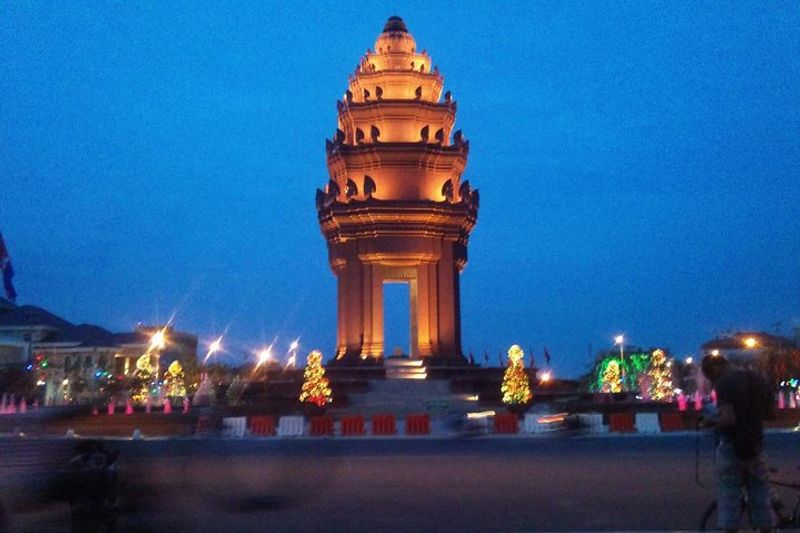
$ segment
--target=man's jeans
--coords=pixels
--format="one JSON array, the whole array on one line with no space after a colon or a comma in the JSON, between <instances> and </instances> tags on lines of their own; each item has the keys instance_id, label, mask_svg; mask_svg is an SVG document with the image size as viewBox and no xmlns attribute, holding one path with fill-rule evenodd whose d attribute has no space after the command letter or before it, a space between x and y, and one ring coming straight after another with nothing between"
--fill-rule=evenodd
<instances>
[{"instance_id":1,"label":"man's jeans","mask_svg":"<svg viewBox=\"0 0 800 533\"><path fill-rule=\"evenodd\" d=\"M739 459L732 444L723 439L717 448L716 463L715 469L717 477L718 499L718 520L717 527L723 529L732 529L740 527L741 508L743 489L747 492L748 498L747 505L751 528L769 528L774 526L775 521L771 505L770 490L768 482L768 471L760 450L754 458L745 460Z\"/></svg>"}]
</instances>

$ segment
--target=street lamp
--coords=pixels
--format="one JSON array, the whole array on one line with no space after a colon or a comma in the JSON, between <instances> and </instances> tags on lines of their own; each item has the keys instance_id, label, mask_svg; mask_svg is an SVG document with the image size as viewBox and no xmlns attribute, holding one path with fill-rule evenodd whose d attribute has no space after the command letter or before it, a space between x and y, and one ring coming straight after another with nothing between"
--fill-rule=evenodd
<instances>
[{"instance_id":1,"label":"street lamp","mask_svg":"<svg viewBox=\"0 0 800 533\"><path fill-rule=\"evenodd\" d=\"M210 343L207 353L204 359L203 364L205 365L210 357L215 353L222 350L222 342L223 336L219 336L219 337Z\"/></svg>"},{"instance_id":2,"label":"street lamp","mask_svg":"<svg viewBox=\"0 0 800 533\"><path fill-rule=\"evenodd\" d=\"M299 347L299 343L298 340L294 340L290 345L290 355L287 362L287 368L291 367L292 368L296 368L296 363L297 351Z\"/></svg>"},{"instance_id":3,"label":"street lamp","mask_svg":"<svg viewBox=\"0 0 800 533\"><path fill-rule=\"evenodd\" d=\"M160 370L160 353L166 346L167 341L166 332L166 327L155 331L151 336L148 352L151 353L155 353L156 358L155 371L155 377L156 385L158 382L158 377Z\"/></svg>"},{"instance_id":4,"label":"street lamp","mask_svg":"<svg viewBox=\"0 0 800 533\"><path fill-rule=\"evenodd\" d=\"M153 333L150 339L150 347L151 351L155 351L162 350L166 347L166 334L164 329L160 329Z\"/></svg>"},{"instance_id":5,"label":"street lamp","mask_svg":"<svg viewBox=\"0 0 800 533\"><path fill-rule=\"evenodd\" d=\"M272 354L271 350L272 346L271 345L266 348L262 349L258 354L258 362L257 366L265 364L272 359Z\"/></svg>"},{"instance_id":6,"label":"street lamp","mask_svg":"<svg viewBox=\"0 0 800 533\"><path fill-rule=\"evenodd\" d=\"M620 334L614 337L615 345L619 345L620 353L620 365L622 380L622 384L623 392L625 389L625 378L624 355L624 334Z\"/></svg>"}]
</instances>

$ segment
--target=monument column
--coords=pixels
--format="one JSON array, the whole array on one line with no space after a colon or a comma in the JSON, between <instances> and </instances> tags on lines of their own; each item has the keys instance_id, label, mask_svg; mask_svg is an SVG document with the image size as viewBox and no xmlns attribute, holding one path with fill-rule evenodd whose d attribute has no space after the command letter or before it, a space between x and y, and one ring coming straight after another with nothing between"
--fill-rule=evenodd
<instances>
[{"instance_id":1,"label":"monument column","mask_svg":"<svg viewBox=\"0 0 800 533\"><path fill-rule=\"evenodd\" d=\"M383 280L380 265L373 263L364 263L362 276L363 294L363 328L364 334L360 354L361 358L380 358L383 354Z\"/></svg>"},{"instance_id":2,"label":"monument column","mask_svg":"<svg viewBox=\"0 0 800 533\"><path fill-rule=\"evenodd\" d=\"M339 327L344 333L344 344L340 338L337 344L345 346L345 355L359 355L364 336L363 321L363 315L365 311L363 306L361 284L363 267L358 261L349 261L339 276L340 304Z\"/></svg>"},{"instance_id":3,"label":"monument column","mask_svg":"<svg viewBox=\"0 0 800 533\"><path fill-rule=\"evenodd\" d=\"M412 339L416 339L416 354L411 354L420 357L429 357L434 353L431 341L430 312L430 300L428 276L428 270L431 263L422 263L417 268L417 276L415 282L415 289L416 289L412 303L412 325L415 329L416 337L412 332Z\"/></svg>"},{"instance_id":4,"label":"monument column","mask_svg":"<svg viewBox=\"0 0 800 533\"><path fill-rule=\"evenodd\" d=\"M438 298L439 322L438 326L439 336L439 349L446 353L460 353L459 345L460 341L456 341L456 315L457 309L455 299L457 295L456 287L458 280L452 253L452 246L449 242L444 244L441 257L438 263Z\"/></svg>"}]
</instances>

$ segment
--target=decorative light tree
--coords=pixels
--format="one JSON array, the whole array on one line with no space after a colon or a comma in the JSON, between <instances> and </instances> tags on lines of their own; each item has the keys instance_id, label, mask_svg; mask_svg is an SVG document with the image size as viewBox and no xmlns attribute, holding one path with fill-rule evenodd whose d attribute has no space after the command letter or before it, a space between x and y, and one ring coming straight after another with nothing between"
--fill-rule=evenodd
<instances>
[{"instance_id":1,"label":"decorative light tree","mask_svg":"<svg viewBox=\"0 0 800 533\"><path fill-rule=\"evenodd\" d=\"M656 349L651 353L650 364L647 374L649 381L649 391L651 399L657 401L671 401L674 395L674 389L672 381L672 369L664 351L660 349Z\"/></svg>"},{"instance_id":2,"label":"decorative light tree","mask_svg":"<svg viewBox=\"0 0 800 533\"><path fill-rule=\"evenodd\" d=\"M608 361L605 369L602 375L602 385L600 390L604 393L617 393L622 392L622 380L619 362L613 359Z\"/></svg>"},{"instance_id":3,"label":"decorative light tree","mask_svg":"<svg viewBox=\"0 0 800 533\"><path fill-rule=\"evenodd\" d=\"M508 365L504 375L501 391L503 395L503 403L517 406L527 404L532 398L528 376L525 371L524 364L524 353L520 346L514 344L508 351Z\"/></svg>"},{"instance_id":4,"label":"decorative light tree","mask_svg":"<svg viewBox=\"0 0 800 533\"><path fill-rule=\"evenodd\" d=\"M152 364L150 353L146 353L137 359L133 382L133 391L131 398L138 403L143 403L151 394L152 382L155 374L155 370Z\"/></svg>"},{"instance_id":5,"label":"decorative light tree","mask_svg":"<svg viewBox=\"0 0 800 533\"><path fill-rule=\"evenodd\" d=\"M325 375L325 370L322 364L322 353L317 350L313 350L307 357L306 366L304 372L304 381L299 398L300 402L306 402L321 407L332 402L332 392L328 378Z\"/></svg>"},{"instance_id":6,"label":"decorative light tree","mask_svg":"<svg viewBox=\"0 0 800 533\"><path fill-rule=\"evenodd\" d=\"M181 398L186 396L185 376L183 367L177 359L170 364L164 376L164 385L165 395L170 398Z\"/></svg>"}]
</instances>

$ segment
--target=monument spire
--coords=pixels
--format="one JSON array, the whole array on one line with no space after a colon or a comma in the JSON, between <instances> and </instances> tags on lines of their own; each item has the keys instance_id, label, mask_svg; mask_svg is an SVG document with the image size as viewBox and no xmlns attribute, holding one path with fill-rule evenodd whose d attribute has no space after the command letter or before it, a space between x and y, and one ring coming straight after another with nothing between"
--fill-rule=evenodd
<instances>
[{"instance_id":1,"label":"monument spire","mask_svg":"<svg viewBox=\"0 0 800 533\"><path fill-rule=\"evenodd\" d=\"M379 359L384 355L383 330L383 282L408 282L410 286L411 355L445 361L462 360L459 297L459 274L466 264L468 237L477 220L478 192L462 179L470 145L459 131L453 132L457 105L448 91L442 96L444 80L427 53L418 51L415 40L400 17L393 16L388 19L372 50L368 50L351 76L343 100L337 102L338 126L332 139L326 142L329 181L325 189L317 189L317 208L321 230L328 243L329 260L338 282L337 360Z\"/></svg>"}]
</instances>

